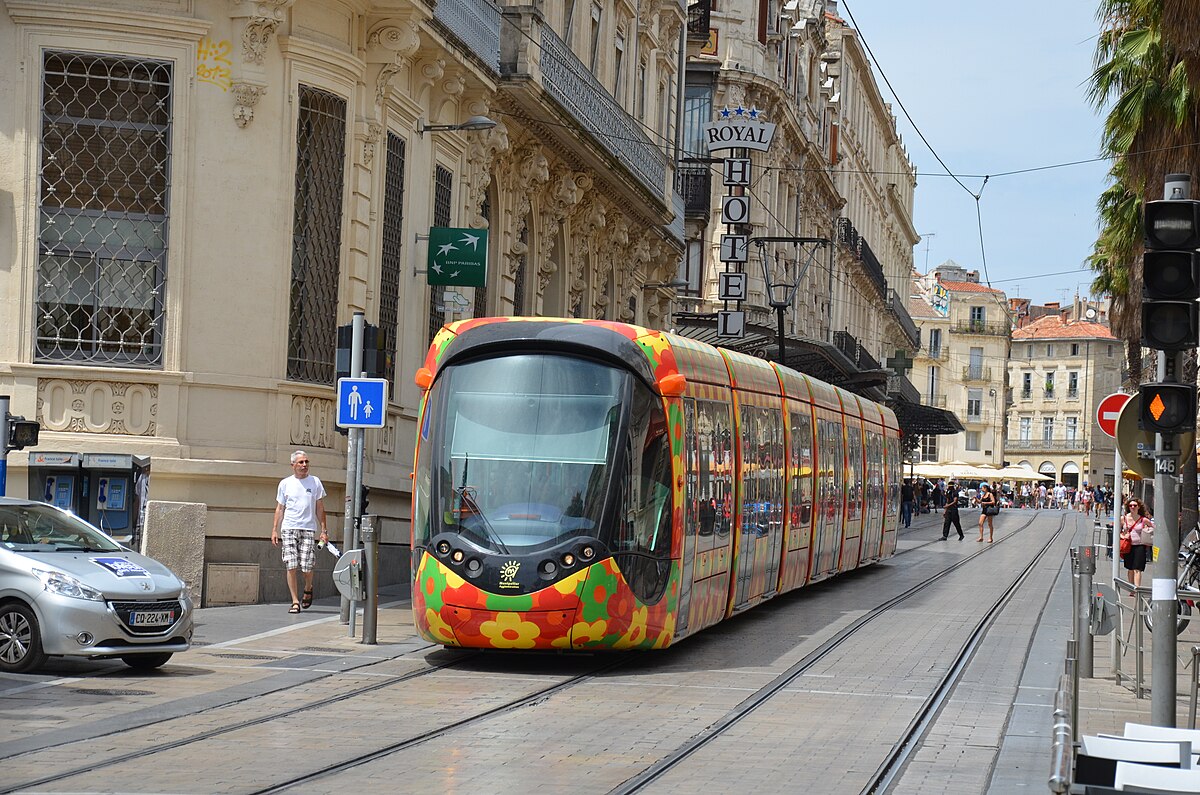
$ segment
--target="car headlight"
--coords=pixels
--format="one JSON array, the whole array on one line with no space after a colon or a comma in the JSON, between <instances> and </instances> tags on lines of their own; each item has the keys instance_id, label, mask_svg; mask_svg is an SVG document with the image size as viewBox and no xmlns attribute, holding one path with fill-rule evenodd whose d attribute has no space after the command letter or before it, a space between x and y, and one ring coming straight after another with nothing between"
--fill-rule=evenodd
<instances>
[{"instance_id":1,"label":"car headlight","mask_svg":"<svg viewBox=\"0 0 1200 795\"><path fill-rule=\"evenodd\" d=\"M85 585L77 579L62 572L45 570L33 568L32 572L42 583L47 590L62 596L97 601L105 601L102 593Z\"/></svg>"}]
</instances>

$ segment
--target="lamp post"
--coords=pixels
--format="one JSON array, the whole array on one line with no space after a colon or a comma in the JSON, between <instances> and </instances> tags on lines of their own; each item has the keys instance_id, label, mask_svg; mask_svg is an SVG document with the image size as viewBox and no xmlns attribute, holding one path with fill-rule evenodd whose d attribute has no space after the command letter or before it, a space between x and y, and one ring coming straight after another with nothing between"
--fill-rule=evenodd
<instances>
[{"instance_id":1,"label":"lamp post","mask_svg":"<svg viewBox=\"0 0 1200 795\"><path fill-rule=\"evenodd\" d=\"M797 287L797 282L776 282L772 280L769 264L770 257L765 246L765 241L757 240L760 261L769 305L775 310L777 318L777 332L778 360L780 364L785 364L785 310L791 307Z\"/></svg>"}]
</instances>

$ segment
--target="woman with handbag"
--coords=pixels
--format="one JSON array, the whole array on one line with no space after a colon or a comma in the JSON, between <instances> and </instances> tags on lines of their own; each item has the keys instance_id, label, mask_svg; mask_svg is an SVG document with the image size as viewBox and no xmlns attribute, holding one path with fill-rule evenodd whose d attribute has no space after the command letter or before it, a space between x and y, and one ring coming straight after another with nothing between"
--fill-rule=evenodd
<instances>
[{"instance_id":1,"label":"woman with handbag","mask_svg":"<svg viewBox=\"0 0 1200 795\"><path fill-rule=\"evenodd\" d=\"M983 542L983 535L985 520L989 531L988 543L992 543L994 539L994 516L1000 512L995 491L986 483L980 484L979 503L981 507L981 513L979 521L979 535L978 542Z\"/></svg>"},{"instance_id":2,"label":"woman with handbag","mask_svg":"<svg viewBox=\"0 0 1200 795\"><path fill-rule=\"evenodd\" d=\"M1135 587L1140 587L1142 575L1150 556L1150 549L1153 544L1153 522L1147 514L1144 506L1137 498L1130 498L1126 505L1126 513L1122 516L1119 540L1119 550L1124 566L1129 573L1129 581Z\"/></svg>"}]
</instances>

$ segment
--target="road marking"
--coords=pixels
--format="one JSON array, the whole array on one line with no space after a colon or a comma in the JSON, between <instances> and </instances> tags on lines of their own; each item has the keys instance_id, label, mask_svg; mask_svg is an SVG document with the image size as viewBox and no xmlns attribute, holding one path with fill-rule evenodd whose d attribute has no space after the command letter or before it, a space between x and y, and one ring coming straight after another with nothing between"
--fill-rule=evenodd
<instances>
[{"instance_id":1,"label":"road marking","mask_svg":"<svg viewBox=\"0 0 1200 795\"><path fill-rule=\"evenodd\" d=\"M276 636L300 629L306 628L321 624L340 620L340 615L333 615L328 617L291 625L280 627L276 629L223 642L216 644L194 647L196 649L215 649L228 648L245 643ZM408 600L399 600L380 605L380 609L393 607L408 603ZM362 617L361 612L357 614L358 618Z\"/></svg>"},{"instance_id":2,"label":"road marking","mask_svg":"<svg viewBox=\"0 0 1200 795\"><path fill-rule=\"evenodd\" d=\"M0 693L6 696L29 691L56 686L70 684L83 681L82 677L67 677L54 680L40 682L12 688L8 689L0 690Z\"/></svg>"}]
</instances>

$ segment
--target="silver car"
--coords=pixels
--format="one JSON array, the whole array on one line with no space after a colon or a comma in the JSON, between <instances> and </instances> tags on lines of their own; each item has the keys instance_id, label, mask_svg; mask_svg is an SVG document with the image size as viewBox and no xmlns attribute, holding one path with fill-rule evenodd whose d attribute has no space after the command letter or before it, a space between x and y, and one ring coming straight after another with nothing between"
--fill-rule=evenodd
<instances>
[{"instance_id":1,"label":"silver car","mask_svg":"<svg viewBox=\"0 0 1200 795\"><path fill-rule=\"evenodd\" d=\"M0 672L26 672L40 667L48 656L118 658L135 669L150 670L164 665L174 653L189 649L193 630L191 601L185 584L161 563L127 549L82 519L53 506L35 501L0 498Z\"/></svg>"}]
</instances>

